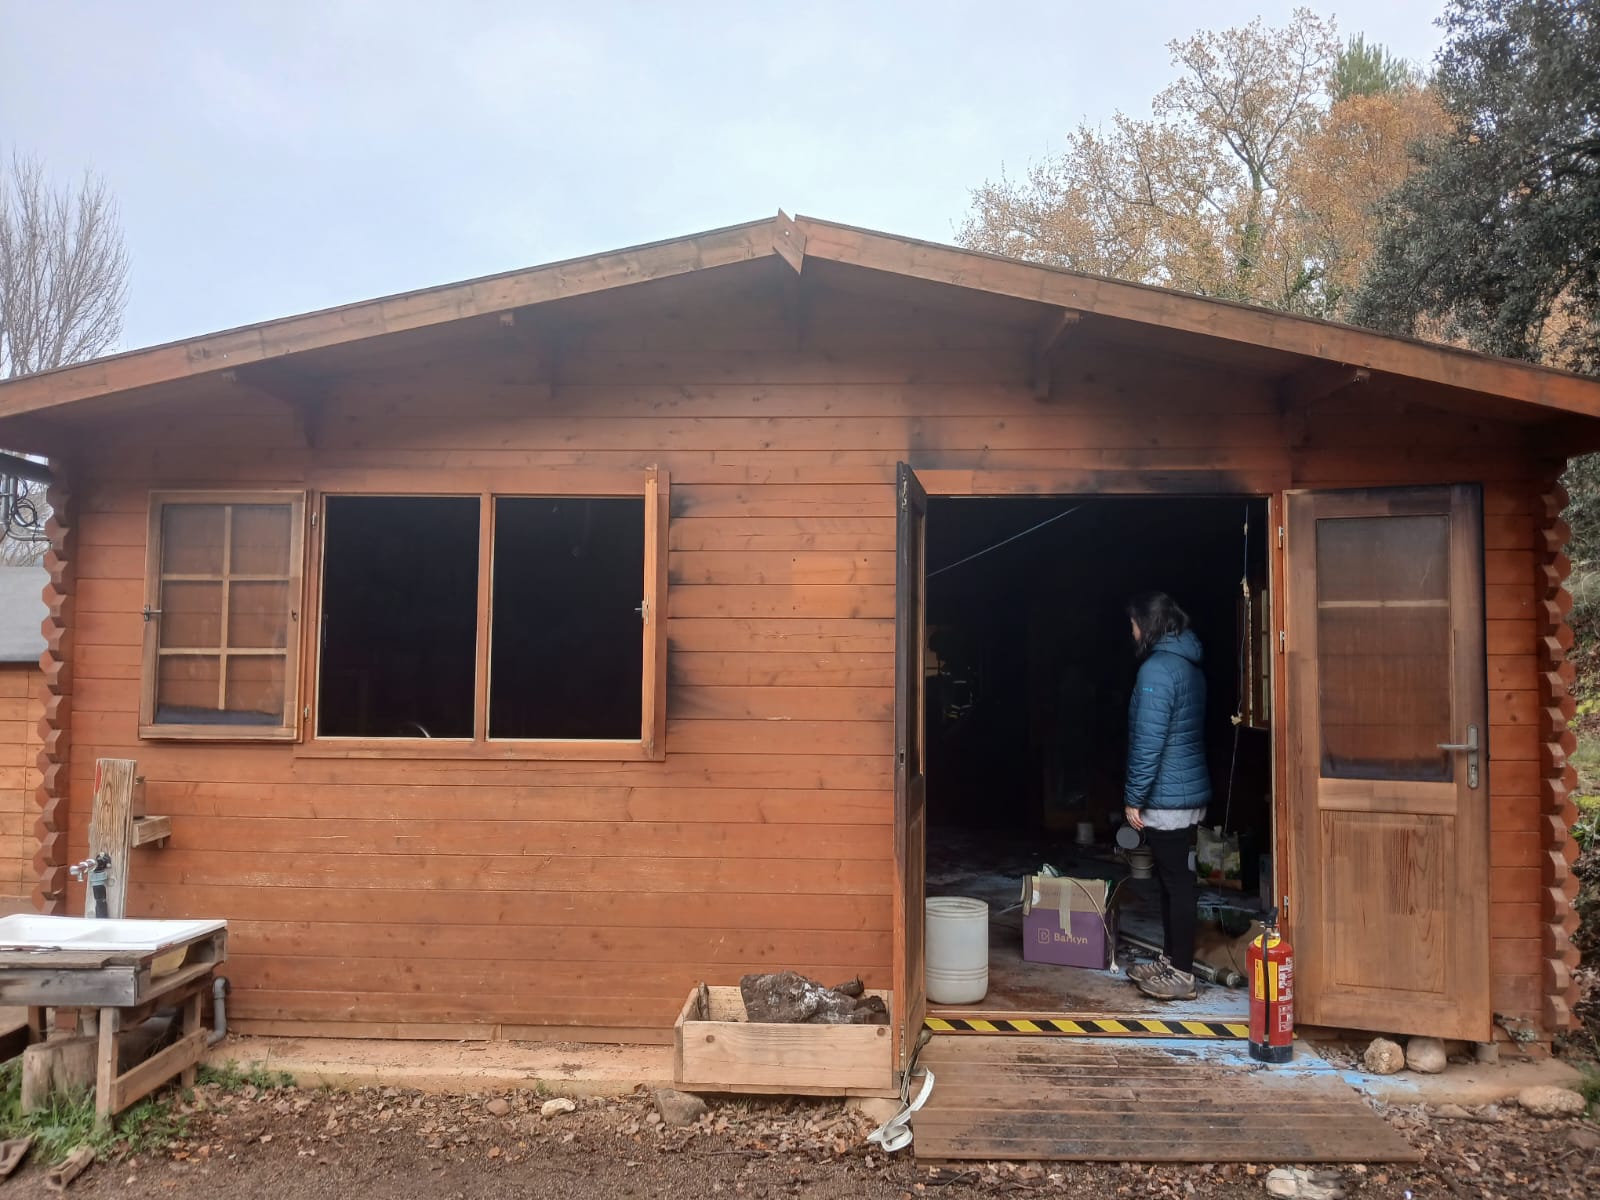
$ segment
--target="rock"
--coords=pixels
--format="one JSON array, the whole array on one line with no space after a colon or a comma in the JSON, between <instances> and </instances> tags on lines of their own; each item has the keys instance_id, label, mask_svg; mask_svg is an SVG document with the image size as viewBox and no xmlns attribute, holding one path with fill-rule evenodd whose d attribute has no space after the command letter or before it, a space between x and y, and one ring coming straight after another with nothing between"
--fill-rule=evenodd
<instances>
[{"instance_id":1,"label":"rock","mask_svg":"<svg viewBox=\"0 0 1600 1200\"><path fill-rule=\"evenodd\" d=\"M1463 1120L1471 1120L1471 1114L1464 1108L1455 1104L1445 1104L1436 1107L1433 1111L1435 1116L1442 1119Z\"/></svg>"},{"instance_id":2,"label":"rock","mask_svg":"<svg viewBox=\"0 0 1600 1200\"><path fill-rule=\"evenodd\" d=\"M1405 1053L1399 1044L1385 1038L1376 1038L1366 1049L1362 1060L1365 1070L1375 1075L1392 1075L1398 1073L1405 1065Z\"/></svg>"},{"instance_id":3,"label":"rock","mask_svg":"<svg viewBox=\"0 0 1600 1200\"><path fill-rule=\"evenodd\" d=\"M1279 1168L1271 1171L1264 1182L1268 1194L1277 1197L1290 1198L1297 1197L1299 1193L1298 1183L1292 1170Z\"/></svg>"},{"instance_id":4,"label":"rock","mask_svg":"<svg viewBox=\"0 0 1600 1200\"><path fill-rule=\"evenodd\" d=\"M550 1118L560 1115L575 1112L577 1106L573 1100L566 1098L557 1098L546 1101L541 1107L540 1113L543 1118Z\"/></svg>"},{"instance_id":5,"label":"rock","mask_svg":"<svg viewBox=\"0 0 1600 1200\"><path fill-rule=\"evenodd\" d=\"M1413 1037L1408 1040L1405 1051L1405 1065L1411 1070L1426 1074L1436 1074L1445 1071L1448 1060L1443 1042L1439 1039L1427 1037Z\"/></svg>"},{"instance_id":6,"label":"rock","mask_svg":"<svg viewBox=\"0 0 1600 1200\"><path fill-rule=\"evenodd\" d=\"M1264 1181L1269 1195L1287 1200L1337 1200L1345 1195L1342 1178L1337 1172L1329 1171L1310 1172L1297 1168L1276 1168L1269 1172Z\"/></svg>"},{"instance_id":7,"label":"rock","mask_svg":"<svg viewBox=\"0 0 1600 1200\"><path fill-rule=\"evenodd\" d=\"M510 1111L511 1107L508 1101L503 1098L493 1098L485 1106L487 1112L494 1116L501 1117L506 1116Z\"/></svg>"},{"instance_id":8,"label":"rock","mask_svg":"<svg viewBox=\"0 0 1600 1200\"><path fill-rule=\"evenodd\" d=\"M862 996L855 990L856 980L843 986L846 990L831 989L796 972L747 974L741 978L740 989L749 1021L765 1023L860 1024L890 1024L886 1006L880 997Z\"/></svg>"},{"instance_id":9,"label":"rock","mask_svg":"<svg viewBox=\"0 0 1600 1200\"><path fill-rule=\"evenodd\" d=\"M1569 1133L1568 1140L1575 1149L1582 1151L1591 1151L1600 1150L1600 1132L1584 1126L1574 1127Z\"/></svg>"},{"instance_id":10,"label":"rock","mask_svg":"<svg viewBox=\"0 0 1600 1200\"><path fill-rule=\"evenodd\" d=\"M1517 1103L1530 1114L1542 1117L1582 1116L1587 1111L1587 1102L1581 1094L1565 1088L1547 1085L1527 1087L1517 1094Z\"/></svg>"},{"instance_id":11,"label":"rock","mask_svg":"<svg viewBox=\"0 0 1600 1200\"><path fill-rule=\"evenodd\" d=\"M654 1092L655 1107L666 1126L679 1127L691 1125L708 1111L705 1101L696 1096L670 1089L659 1089Z\"/></svg>"}]
</instances>

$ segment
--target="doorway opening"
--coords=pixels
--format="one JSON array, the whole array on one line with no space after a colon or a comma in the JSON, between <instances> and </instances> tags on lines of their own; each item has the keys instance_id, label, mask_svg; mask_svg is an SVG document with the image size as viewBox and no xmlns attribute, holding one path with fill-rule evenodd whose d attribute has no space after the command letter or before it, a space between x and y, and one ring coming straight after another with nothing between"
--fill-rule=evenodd
<instances>
[{"instance_id":1,"label":"doorway opening","mask_svg":"<svg viewBox=\"0 0 1600 1200\"><path fill-rule=\"evenodd\" d=\"M969 896L989 903L989 994L977 1004L935 1008L948 1014L1139 1015L1234 1020L1247 1009L1246 990L1201 979L1197 1000L1166 1005L1142 996L1123 973L1027 961L1023 948L1023 880L1047 866L1071 878L1108 881L1120 915L1115 961L1123 969L1160 949L1159 891L1155 879L1136 878L1114 839L1122 820L1129 700L1137 665L1124 603L1143 590L1166 591L1186 610L1204 649L1207 760L1214 794L1204 827L1218 831L1219 876L1200 887L1201 957L1227 958L1222 942L1242 956L1246 928L1271 895L1272 780L1267 502L1262 498L933 498L929 501L926 531L926 763L927 787L926 896Z\"/></svg>"}]
</instances>

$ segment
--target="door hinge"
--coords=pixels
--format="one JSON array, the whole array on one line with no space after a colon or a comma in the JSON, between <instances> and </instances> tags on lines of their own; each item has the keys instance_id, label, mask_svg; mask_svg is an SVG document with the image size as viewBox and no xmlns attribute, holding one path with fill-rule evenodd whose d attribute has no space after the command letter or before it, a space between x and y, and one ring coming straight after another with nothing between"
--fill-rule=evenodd
<instances>
[{"instance_id":1,"label":"door hinge","mask_svg":"<svg viewBox=\"0 0 1600 1200\"><path fill-rule=\"evenodd\" d=\"M319 514L314 510L310 515L310 523L312 528L318 528L318 520Z\"/></svg>"},{"instance_id":2,"label":"door hinge","mask_svg":"<svg viewBox=\"0 0 1600 1200\"><path fill-rule=\"evenodd\" d=\"M1290 896L1286 893L1281 897L1280 918L1284 920L1288 920L1290 909Z\"/></svg>"},{"instance_id":3,"label":"door hinge","mask_svg":"<svg viewBox=\"0 0 1600 1200\"><path fill-rule=\"evenodd\" d=\"M1285 531L1284 526L1280 524L1277 528L1277 540L1279 548L1283 547L1285 543Z\"/></svg>"},{"instance_id":4,"label":"door hinge","mask_svg":"<svg viewBox=\"0 0 1600 1200\"><path fill-rule=\"evenodd\" d=\"M1279 634L1279 653L1282 654L1286 652L1286 632L1280 629Z\"/></svg>"},{"instance_id":5,"label":"door hinge","mask_svg":"<svg viewBox=\"0 0 1600 1200\"><path fill-rule=\"evenodd\" d=\"M302 714L302 720L310 720L311 710L308 704L307 706L303 707Z\"/></svg>"}]
</instances>

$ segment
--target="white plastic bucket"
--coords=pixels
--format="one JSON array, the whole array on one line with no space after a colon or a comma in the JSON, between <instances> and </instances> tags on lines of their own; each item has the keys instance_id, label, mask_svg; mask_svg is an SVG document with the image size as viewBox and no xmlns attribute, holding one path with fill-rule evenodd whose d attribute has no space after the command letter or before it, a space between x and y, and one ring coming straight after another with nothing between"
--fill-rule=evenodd
<instances>
[{"instance_id":1,"label":"white plastic bucket","mask_svg":"<svg viewBox=\"0 0 1600 1200\"><path fill-rule=\"evenodd\" d=\"M926 988L929 1001L940 1004L972 1004L982 1000L988 989L989 935L989 905L981 900L959 897L935 897L926 899Z\"/></svg>"}]
</instances>

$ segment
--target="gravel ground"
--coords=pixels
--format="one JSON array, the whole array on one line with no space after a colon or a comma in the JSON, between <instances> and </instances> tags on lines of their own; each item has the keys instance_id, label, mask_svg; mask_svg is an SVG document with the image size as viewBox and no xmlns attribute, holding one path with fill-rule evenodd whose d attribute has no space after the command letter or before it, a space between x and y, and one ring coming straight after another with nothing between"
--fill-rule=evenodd
<instances>
[{"instance_id":1,"label":"gravel ground","mask_svg":"<svg viewBox=\"0 0 1600 1200\"><path fill-rule=\"evenodd\" d=\"M70 1187L72 1196L178 1200L457 1197L728 1197L888 1198L1012 1194L1074 1197L1262 1197L1268 1166L1195 1165L963 1164L941 1168L868 1149L862 1141L871 1124L835 1102L717 1100L695 1126L662 1128L650 1096L578 1101L575 1113L541 1117L544 1098L529 1092L445 1098L390 1089L340 1092L288 1088L223 1090L212 1084L175 1106L184 1132L164 1147L115 1155L93 1166ZM1421 1166L1340 1168L1347 1196L1426 1200L1430 1197L1600 1197L1600 1128L1591 1121L1546 1121L1499 1109L1441 1110L1390 1108L1382 1114L1427 1154ZM0 1197L46 1197L42 1168L32 1163L0 1189Z\"/></svg>"}]
</instances>

